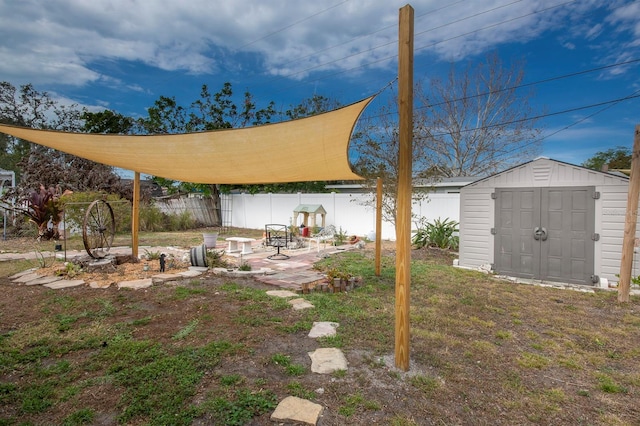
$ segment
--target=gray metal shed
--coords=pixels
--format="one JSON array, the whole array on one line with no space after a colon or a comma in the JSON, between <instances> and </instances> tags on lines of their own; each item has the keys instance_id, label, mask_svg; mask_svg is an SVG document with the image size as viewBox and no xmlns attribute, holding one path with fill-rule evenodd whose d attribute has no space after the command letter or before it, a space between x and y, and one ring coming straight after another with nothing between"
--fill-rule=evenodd
<instances>
[{"instance_id":1,"label":"gray metal shed","mask_svg":"<svg viewBox=\"0 0 640 426\"><path fill-rule=\"evenodd\" d=\"M529 279L588 285L607 286L610 281L617 282L620 265L629 181L626 176L596 171L546 158L539 158L467 185L461 189L460 204L460 233L459 266L471 268L489 268L498 274ZM632 275L637 276L640 272L634 258Z\"/></svg>"}]
</instances>

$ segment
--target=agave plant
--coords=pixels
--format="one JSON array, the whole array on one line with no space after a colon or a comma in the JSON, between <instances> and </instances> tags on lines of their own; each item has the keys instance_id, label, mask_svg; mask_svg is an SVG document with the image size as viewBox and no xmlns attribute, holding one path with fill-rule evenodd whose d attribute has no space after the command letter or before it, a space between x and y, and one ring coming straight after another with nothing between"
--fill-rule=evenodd
<instances>
[{"instance_id":1,"label":"agave plant","mask_svg":"<svg viewBox=\"0 0 640 426\"><path fill-rule=\"evenodd\" d=\"M426 246L433 247L437 247L443 249L448 249L457 250L459 245L458 232L458 222L450 219L446 219L442 220L439 218L431 222L425 221L419 228L411 241L418 249Z\"/></svg>"}]
</instances>

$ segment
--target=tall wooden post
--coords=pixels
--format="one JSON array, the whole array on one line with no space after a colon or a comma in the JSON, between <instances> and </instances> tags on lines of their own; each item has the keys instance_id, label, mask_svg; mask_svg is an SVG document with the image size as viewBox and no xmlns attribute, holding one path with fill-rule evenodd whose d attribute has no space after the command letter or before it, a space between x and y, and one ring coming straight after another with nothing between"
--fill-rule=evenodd
<instances>
[{"instance_id":1,"label":"tall wooden post","mask_svg":"<svg viewBox=\"0 0 640 426\"><path fill-rule=\"evenodd\" d=\"M399 116L399 141L396 227L396 254L395 319L395 366L405 371L409 370L409 356L410 326L409 322L411 265L411 215L412 181L413 84L413 45L414 11L409 4L400 9L399 24L399 66L398 70L399 88L398 102Z\"/></svg>"},{"instance_id":2,"label":"tall wooden post","mask_svg":"<svg viewBox=\"0 0 640 426\"><path fill-rule=\"evenodd\" d=\"M630 283L634 250L634 245L636 233L638 205L640 188L640 125L636 125L635 131L630 178L628 190L628 197L624 230L620 271L620 277L618 289L618 302L625 303L630 302Z\"/></svg>"},{"instance_id":3,"label":"tall wooden post","mask_svg":"<svg viewBox=\"0 0 640 426\"><path fill-rule=\"evenodd\" d=\"M375 275L380 277L381 273L381 242L382 208L382 201L383 193L382 182L382 178L378 177L377 180L377 186L376 209L376 224L375 257Z\"/></svg>"},{"instance_id":4,"label":"tall wooden post","mask_svg":"<svg viewBox=\"0 0 640 426\"><path fill-rule=\"evenodd\" d=\"M132 212L132 255L134 259L138 258L139 232L139 221L140 209L139 205L140 201L140 172L134 172L133 189Z\"/></svg>"}]
</instances>

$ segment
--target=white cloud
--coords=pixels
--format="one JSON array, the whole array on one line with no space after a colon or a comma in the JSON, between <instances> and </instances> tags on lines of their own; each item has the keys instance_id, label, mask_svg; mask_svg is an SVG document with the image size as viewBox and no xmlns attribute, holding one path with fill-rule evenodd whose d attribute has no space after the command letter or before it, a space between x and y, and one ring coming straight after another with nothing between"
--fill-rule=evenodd
<instances>
[{"instance_id":1,"label":"white cloud","mask_svg":"<svg viewBox=\"0 0 640 426\"><path fill-rule=\"evenodd\" d=\"M0 79L19 83L30 82L36 84L50 82L81 86L93 82L106 82L112 77L96 64L106 61L130 61L167 71L181 70L193 74L212 74L221 69L242 70L239 54L254 53L264 68L256 72L301 79L318 70L358 70L363 66L392 69L397 51L398 10L407 3L396 0L335 0L331 3L309 2L241 0L213 2L209 0L171 1L112 0L108 2L84 0L0 0ZM504 43L528 41L570 23L566 39L557 42L572 50L576 45L576 38L592 38L605 32L604 24L588 17L601 5L596 0L589 0L555 7L559 2L552 0L510 2L498 0L459 1L446 4L436 0L416 0L412 4L415 10L416 55L431 54L444 61L458 60L494 49ZM628 42L627 47L638 41L640 32L639 3L624 4L613 9L606 23L634 33L636 38Z\"/></svg>"},{"instance_id":2,"label":"white cloud","mask_svg":"<svg viewBox=\"0 0 640 426\"><path fill-rule=\"evenodd\" d=\"M591 40L597 38L603 31L603 25L599 23L594 25L586 32L585 37L589 40Z\"/></svg>"}]
</instances>

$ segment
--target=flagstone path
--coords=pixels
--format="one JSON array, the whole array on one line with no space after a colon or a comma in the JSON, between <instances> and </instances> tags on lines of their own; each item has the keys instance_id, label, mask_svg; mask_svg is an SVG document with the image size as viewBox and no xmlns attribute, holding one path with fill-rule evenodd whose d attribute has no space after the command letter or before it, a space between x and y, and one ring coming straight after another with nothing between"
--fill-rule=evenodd
<instances>
[{"instance_id":1,"label":"flagstone path","mask_svg":"<svg viewBox=\"0 0 640 426\"><path fill-rule=\"evenodd\" d=\"M300 422L305 424L316 425L322 413L323 407L308 400L290 396L280 402L271 416L271 419L275 421L289 421ZM337 348L319 348L312 352L307 352L312 362L311 371L318 374L331 374L337 371L347 370L348 366L347 359L341 350ZM314 322L313 326L308 335L309 338L317 338L337 335L336 331L340 323L332 322ZM291 291L281 290L271 290L266 293L272 297L289 298L293 298L299 296ZM304 309L313 308L313 305L307 302L307 305L303 307L302 298L289 300L289 302L299 301L293 304L294 309Z\"/></svg>"}]
</instances>

